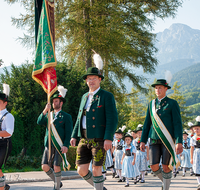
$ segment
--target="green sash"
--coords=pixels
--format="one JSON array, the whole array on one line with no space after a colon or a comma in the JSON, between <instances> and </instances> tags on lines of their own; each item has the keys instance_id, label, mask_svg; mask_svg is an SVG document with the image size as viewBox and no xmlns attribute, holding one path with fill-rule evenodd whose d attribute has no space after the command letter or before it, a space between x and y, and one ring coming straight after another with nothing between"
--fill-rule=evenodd
<instances>
[{"instance_id":1,"label":"green sash","mask_svg":"<svg viewBox=\"0 0 200 190\"><path fill-rule=\"evenodd\" d=\"M150 113L153 126L153 127L155 130L160 139L167 149L171 155L171 157L170 162L168 167L172 170L174 165L177 169L180 165L180 162L176 156L175 149L175 144L170 134L160 118L157 114L156 112L155 99L151 101L153 102L151 103L150 104Z\"/></svg>"},{"instance_id":2,"label":"green sash","mask_svg":"<svg viewBox=\"0 0 200 190\"><path fill-rule=\"evenodd\" d=\"M61 149L63 145L63 143L53 123L54 119L53 121L53 112L50 113L51 129L51 138L54 145L61 157L63 161L63 168L65 172L67 168L69 170L71 166L70 165L68 161L67 160L66 153L63 154L61 151Z\"/></svg>"}]
</instances>

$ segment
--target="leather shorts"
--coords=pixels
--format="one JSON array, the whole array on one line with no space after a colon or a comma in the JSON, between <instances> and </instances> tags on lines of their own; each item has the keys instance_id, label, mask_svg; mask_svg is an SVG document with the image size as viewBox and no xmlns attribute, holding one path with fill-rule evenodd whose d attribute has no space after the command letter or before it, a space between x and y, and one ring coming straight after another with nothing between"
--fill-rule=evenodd
<instances>
[{"instance_id":1,"label":"leather shorts","mask_svg":"<svg viewBox=\"0 0 200 190\"><path fill-rule=\"evenodd\" d=\"M78 165L90 163L92 159L92 164L96 166L101 166L105 163L106 153L105 149L104 148L104 139L102 138L96 138L90 139L86 138L82 138L79 143L77 149L76 164Z\"/></svg>"},{"instance_id":2,"label":"leather shorts","mask_svg":"<svg viewBox=\"0 0 200 190\"><path fill-rule=\"evenodd\" d=\"M46 164L50 166L51 167L53 167L53 165L57 166L61 166L60 165L62 161L62 159L60 155L54 146L51 146L51 156L49 161L49 151L48 147L45 147L45 149L43 155L41 164L44 165L42 164Z\"/></svg>"},{"instance_id":3,"label":"leather shorts","mask_svg":"<svg viewBox=\"0 0 200 190\"><path fill-rule=\"evenodd\" d=\"M1 169L3 164L5 165L9 155L10 155L12 149L12 145L11 138L3 138L5 139L0 139L0 169Z\"/></svg>"},{"instance_id":4,"label":"leather shorts","mask_svg":"<svg viewBox=\"0 0 200 190\"><path fill-rule=\"evenodd\" d=\"M158 164L160 163L160 159L161 159L161 163L164 165L169 165L169 160L170 162L171 155L168 151L164 144L163 144L161 140L156 140L150 139L149 152L149 164L152 165Z\"/></svg>"}]
</instances>

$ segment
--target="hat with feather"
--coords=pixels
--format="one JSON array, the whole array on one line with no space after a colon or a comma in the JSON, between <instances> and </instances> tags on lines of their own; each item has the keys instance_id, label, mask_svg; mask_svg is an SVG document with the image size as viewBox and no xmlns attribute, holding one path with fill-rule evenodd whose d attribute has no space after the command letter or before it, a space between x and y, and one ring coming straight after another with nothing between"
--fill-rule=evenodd
<instances>
[{"instance_id":1,"label":"hat with feather","mask_svg":"<svg viewBox=\"0 0 200 190\"><path fill-rule=\"evenodd\" d=\"M10 89L9 85L4 83L3 86L3 92L4 93L0 92L0 100L4 101L9 102L8 97L9 97Z\"/></svg>"},{"instance_id":2,"label":"hat with feather","mask_svg":"<svg viewBox=\"0 0 200 190\"><path fill-rule=\"evenodd\" d=\"M184 130L183 133L184 134L188 135L188 134L186 130Z\"/></svg>"},{"instance_id":3,"label":"hat with feather","mask_svg":"<svg viewBox=\"0 0 200 190\"><path fill-rule=\"evenodd\" d=\"M135 133L139 132L137 131L142 131L143 129L143 125L142 124L138 124L137 129L136 127Z\"/></svg>"},{"instance_id":4,"label":"hat with feather","mask_svg":"<svg viewBox=\"0 0 200 190\"><path fill-rule=\"evenodd\" d=\"M195 123L193 124L190 122L192 125L191 124L190 129L194 127L200 127L200 116L197 116L196 119Z\"/></svg>"},{"instance_id":5,"label":"hat with feather","mask_svg":"<svg viewBox=\"0 0 200 190\"><path fill-rule=\"evenodd\" d=\"M123 132L126 128L125 124L124 126L121 126L123 127L118 129L114 132L116 133L121 134L123 134Z\"/></svg>"},{"instance_id":6,"label":"hat with feather","mask_svg":"<svg viewBox=\"0 0 200 190\"><path fill-rule=\"evenodd\" d=\"M86 74L82 76L84 77L81 77L85 80L86 79L88 75L94 75L98 76L103 80L104 78L101 74L100 70L104 69L103 68L103 61L100 55L95 52L95 54L93 56L94 63L96 67L89 67Z\"/></svg>"},{"instance_id":7,"label":"hat with feather","mask_svg":"<svg viewBox=\"0 0 200 190\"><path fill-rule=\"evenodd\" d=\"M170 81L171 83L172 76L171 72L167 70L165 73L165 79L157 79L157 81L153 84L150 86L155 87L157 85L162 85L168 88L168 89L172 89L171 88L169 85Z\"/></svg>"},{"instance_id":8,"label":"hat with feather","mask_svg":"<svg viewBox=\"0 0 200 190\"><path fill-rule=\"evenodd\" d=\"M65 96L67 91L68 90L63 87L64 86L59 85L58 88L59 93L54 94L51 99L52 100L56 98L59 98L64 104L66 101Z\"/></svg>"}]
</instances>

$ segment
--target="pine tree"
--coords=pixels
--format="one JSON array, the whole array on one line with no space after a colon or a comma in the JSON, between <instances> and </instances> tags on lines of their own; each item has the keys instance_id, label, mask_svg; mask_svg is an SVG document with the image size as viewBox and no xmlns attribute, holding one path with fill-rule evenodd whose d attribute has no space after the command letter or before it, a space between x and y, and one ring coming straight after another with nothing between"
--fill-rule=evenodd
<instances>
[{"instance_id":1,"label":"pine tree","mask_svg":"<svg viewBox=\"0 0 200 190\"><path fill-rule=\"evenodd\" d=\"M121 100L122 101L118 101L116 105L117 106L118 116L118 128L124 126L122 125L126 125L128 130L128 122L130 118L131 108L129 104L130 104L129 97L128 99L127 94L124 94L124 95Z\"/></svg>"},{"instance_id":2,"label":"pine tree","mask_svg":"<svg viewBox=\"0 0 200 190\"><path fill-rule=\"evenodd\" d=\"M128 127L133 130L134 128L135 130L138 124L143 124L145 119L145 110L144 112L145 108L144 105L140 102L139 95L139 91L134 89L135 88L132 88L132 92L129 95L130 100L131 104L129 105L131 109L131 111L129 115L130 118L128 122Z\"/></svg>"},{"instance_id":3,"label":"pine tree","mask_svg":"<svg viewBox=\"0 0 200 190\"><path fill-rule=\"evenodd\" d=\"M163 19L170 16L174 16L177 9L181 4L182 0L136 0L131 0L127 1L121 0L98 0L60 0L55 2L56 49L61 50L63 59L68 61L69 64L76 64L86 69L92 65L92 48L101 55L104 61L104 75L113 81L111 84L115 83L119 85L121 89L125 89L124 83L124 79L127 78L132 82L133 86L141 90L146 90L141 86L145 81L143 77L134 72L134 68L142 67L145 73L154 73L156 64L157 66L157 61L155 57L156 49L154 45L155 35L151 31L156 18L158 17ZM30 44L34 48L34 29L34 11L33 13L34 3L32 0L28 0L26 1L19 1L26 10L26 14L17 19L15 18L12 19L13 23L19 28L28 28L27 33L29 34L24 36L24 45ZM16 0L5 0L9 3L19 2Z\"/></svg>"},{"instance_id":4,"label":"pine tree","mask_svg":"<svg viewBox=\"0 0 200 190\"><path fill-rule=\"evenodd\" d=\"M176 84L179 82L176 81L173 86L172 89L174 91L172 95L168 96L171 98L177 101L179 105L181 114L182 122L184 128L188 128L188 124L187 126L188 121L192 120L190 119L192 118L188 115L192 112L189 112L188 109L190 107L186 106L186 104L185 97L183 95L179 90L181 86L181 85Z\"/></svg>"}]
</instances>

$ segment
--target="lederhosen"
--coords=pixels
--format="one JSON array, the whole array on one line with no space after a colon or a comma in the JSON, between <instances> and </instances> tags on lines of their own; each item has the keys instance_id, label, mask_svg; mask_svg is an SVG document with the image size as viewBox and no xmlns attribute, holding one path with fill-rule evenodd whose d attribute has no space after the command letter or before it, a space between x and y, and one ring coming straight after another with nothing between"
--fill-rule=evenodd
<instances>
[{"instance_id":1,"label":"lederhosen","mask_svg":"<svg viewBox=\"0 0 200 190\"><path fill-rule=\"evenodd\" d=\"M42 160L41 163L42 165L45 164L49 165L52 169L54 165L55 166L60 166L62 161L62 159L60 155L56 149L52 142L51 143L51 152L50 161L49 158L49 148L47 147L45 147L43 154Z\"/></svg>"},{"instance_id":2,"label":"lederhosen","mask_svg":"<svg viewBox=\"0 0 200 190\"><path fill-rule=\"evenodd\" d=\"M7 138L3 138L3 136L1 140L0 138L0 169L2 169L4 165L5 165L9 155L10 155L12 148L12 146L11 137ZM4 119L9 112L6 112L2 117L0 120L0 131L2 131L2 124Z\"/></svg>"},{"instance_id":3,"label":"lederhosen","mask_svg":"<svg viewBox=\"0 0 200 190\"><path fill-rule=\"evenodd\" d=\"M77 152L76 163L78 165L90 163L92 159L92 164L96 166L101 166L105 164L106 152L104 148L104 139L102 138L93 138L91 139L87 138L86 133L86 129L83 129L82 127L82 138L81 138L77 148ZM82 117L85 116L86 116L86 109L84 109L83 112Z\"/></svg>"},{"instance_id":4,"label":"lederhosen","mask_svg":"<svg viewBox=\"0 0 200 190\"><path fill-rule=\"evenodd\" d=\"M171 156L167 149L160 139L154 140L155 139L150 139L149 152L149 164L152 165L159 164L160 162L161 154L162 156L162 164L165 165L169 165L170 160Z\"/></svg>"},{"instance_id":5,"label":"lederhosen","mask_svg":"<svg viewBox=\"0 0 200 190\"><path fill-rule=\"evenodd\" d=\"M169 165L170 160L171 156L171 155L165 146L160 139L150 139L149 150L149 164L152 165L159 164L160 162L160 158L162 158L162 164L165 165ZM156 109L160 109L160 105L158 104L156 104ZM155 156L156 155L158 156Z\"/></svg>"}]
</instances>

